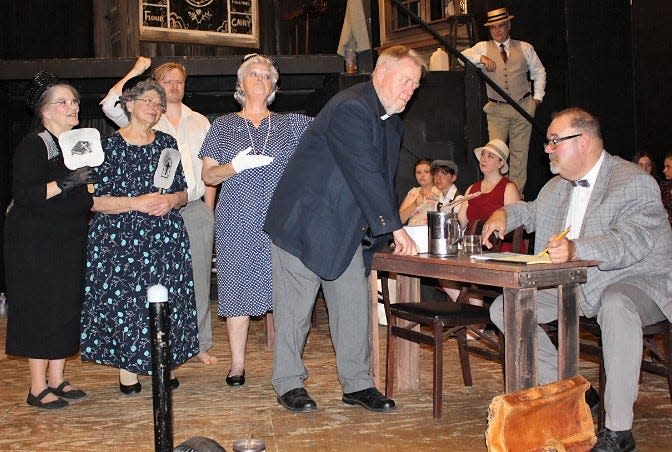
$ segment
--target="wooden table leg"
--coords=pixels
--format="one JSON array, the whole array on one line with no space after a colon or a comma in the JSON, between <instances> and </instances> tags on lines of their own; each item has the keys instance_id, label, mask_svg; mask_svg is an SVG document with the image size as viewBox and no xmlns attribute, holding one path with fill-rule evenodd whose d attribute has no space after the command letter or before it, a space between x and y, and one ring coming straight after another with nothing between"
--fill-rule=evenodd
<instances>
[{"instance_id":1,"label":"wooden table leg","mask_svg":"<svg viewBox=\"0 0 672 452\"><path fill-rule=\"evenodd\" d=\"M419 389L419 375L420 371L419 356L419 345L409 341L402 340L398 341L396 365L396 390ZM420 302L420 278L397 274L397 295L396 300L399 302ZM399 324L403 327L412 323L399 318Z\"/></svg>"},{"instance_id":2,"label":"wooden table leg","mask_svg":"<svg viewBox=\"0 0 672 452\"><path fill-rule=\"evenodd\" d=\"M558 286L558 375L559 379L566 379L578 375L579 371L579 305L578 301L579 297L579 284L566 284Z\"/></svg>"},{"instance_id":3,"label":"wooden table leg","mask_svg":"<svg viewBox=\"0 0 672 452\"><path fill-rule=\"evenodd\" d=\"M537 365L536 361L537 351L537 327L535 297L537 289L533 288L518 289L504 288L504 326L505 348L505 389L507 393L538 385Z\"/></svg>"}]
</instances>

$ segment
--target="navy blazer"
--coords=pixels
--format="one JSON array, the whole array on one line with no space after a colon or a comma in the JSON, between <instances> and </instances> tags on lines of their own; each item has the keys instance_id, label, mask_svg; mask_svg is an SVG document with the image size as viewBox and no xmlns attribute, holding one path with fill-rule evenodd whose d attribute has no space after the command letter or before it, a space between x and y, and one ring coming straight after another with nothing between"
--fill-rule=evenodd
<instances>
[{"instance_id":1,"label":"navy blazer","mask_svg":"<svg viewBox=\"0 0 672 452\"><path fill-rule=\"evenodd\" d=\"M336 279L345 271L368 229L378 244L383 236L402 227L399 217L395 182L403 124L396 114L383 121L381 117L385 112L370 81L351 87L339 93L331 99L309 126L289 162L271 200L264 227L274 244L300 259L307 268L326 280ZM364 257L367 274L370 267L370 253Z\"/></svg>"}]
</instances>

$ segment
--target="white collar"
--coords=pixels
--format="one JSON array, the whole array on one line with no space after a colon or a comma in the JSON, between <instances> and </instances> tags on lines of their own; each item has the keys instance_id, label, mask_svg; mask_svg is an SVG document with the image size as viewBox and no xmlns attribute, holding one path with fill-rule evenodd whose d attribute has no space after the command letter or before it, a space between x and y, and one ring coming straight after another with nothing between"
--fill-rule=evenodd
<instances>
[{"instance_id":1,"label":"white collar","mask_svg":"<svg viewBox=\"0 0 672 452\"><path fill-rule=\"evenodd\" d=\"M504 41L505 42L499 43L493 39L493 41L496 45L499 48L503 43L506 50L509 48L511 39L510 36Z\"/></svg>"},{"instance_id":2,"label":"white collar","mask_svg":"<svg viewBox=\"0 0 672 452\"><path fill-rule=\"evenodd\" d=\"M590 184L589 188L594 187L599 171L604 160L605 155L605 151L603 150L598 160L595 164L589 171L582 179L587 180Z\"/></svg>"}]
</instances>

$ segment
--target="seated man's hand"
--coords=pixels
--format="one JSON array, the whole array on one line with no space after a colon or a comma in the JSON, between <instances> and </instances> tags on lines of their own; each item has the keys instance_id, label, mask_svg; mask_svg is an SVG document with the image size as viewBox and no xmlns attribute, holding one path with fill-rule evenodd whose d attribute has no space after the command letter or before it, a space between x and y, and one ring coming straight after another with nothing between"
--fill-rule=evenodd
<instances>
[{"instance_id":1,"label":"seated man's hand","mask_svg":"<svg viewBox=\"0 0 672 452\"><path fill-rule=\"evenodd\" d=\"M490 240L491 234L496 233L495 237L503 238L506 230L507 216L505 209L497 209L490 217L483 226L481 234L481 241L489 250L493 245Z\"/></svg>"},{"instance_id":2,"label":"seated man's hand","mask_svg":"<svg viewBox=\"0 0 672 452\"><path fill-rule=\"evenodd\" d=\"M573 241L564 237L560 239L551 238L547 244L547 249L552 263L562 263L567 262L575 258L576 248Z\"/></svg>"}]
</instances>

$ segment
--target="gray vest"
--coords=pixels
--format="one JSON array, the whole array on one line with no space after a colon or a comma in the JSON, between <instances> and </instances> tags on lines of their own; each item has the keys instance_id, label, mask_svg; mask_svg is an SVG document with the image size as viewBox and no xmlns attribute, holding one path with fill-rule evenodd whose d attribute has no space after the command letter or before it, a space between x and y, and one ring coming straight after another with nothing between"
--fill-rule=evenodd
<instances>
[{"instance_id":1,"label":"gray vest","mask_svg":"<svg viewBox=\"0 0 672 452\"><path fill-rule=\"evenodd\" d=\"M531 92L531 86L527 76L529 69L520 45L520 41L514 40L510 40L508 59L506 63L502 60L500 53L500 48L494 40L489 40L488 44L486 56L496 62L497 67L494 73L488 72L487 75L501 88L517 102L527 94ZM500 101L505 100L488 85L487 88L487 96L492 99Z\"/></svg>"}]
</instances>

